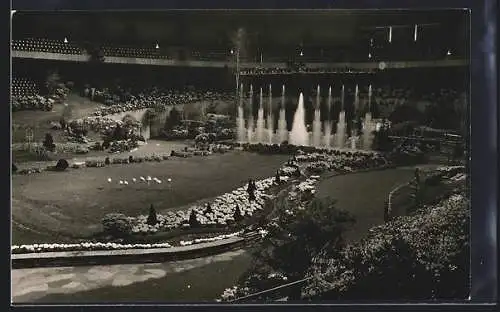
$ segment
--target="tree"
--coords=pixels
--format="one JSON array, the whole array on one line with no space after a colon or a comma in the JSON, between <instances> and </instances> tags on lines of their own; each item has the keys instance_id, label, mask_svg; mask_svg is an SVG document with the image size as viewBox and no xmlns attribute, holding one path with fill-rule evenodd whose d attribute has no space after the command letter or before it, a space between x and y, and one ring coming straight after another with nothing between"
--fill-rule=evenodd
<instances>
[{"instance_id":1,"label":"tree","mask_svg":"<svg viewBox=\"0 0 500 312\"><path fill-rule=\"evenodd\" d=\"M43 142L43 146L48 150L53 152L55 149L55 144L54 144L52 135L50 133L46 133L45 138Z\"/></svg>"},{"instance_id":2,"label":"tree","mask_svg":"<svg viewBox=\"0 0 500 312\"><path fill-rule=\"evenodd\" d=\"M195 210L193 209L190 214L189 221L190 226L193 228L198 227L200 224L198 220L197 219L197 214Z\"/></svg>"},{"instance_id":3,"label":"tree","mask_svg":"<svg viewBox=\"0 0 500 312\"><path fill-rule=\"evenodd\" d=\"M240 207L238 206L240 205L236 205L234 214L233 215L234 220L237 222L241 221L243 218Z\"/></svg>"},{"instance_id":4,"label":"tree","mask_svg":"<svg viewBox=\"0 0 500 312\"><path fill-rule=\"evenodd\" d=\"M310 202L305 209L296 209L294 213L289 212L295 208L285 199L277 201L275 209L279 214L278 221L270 223L268 229L268 234L253 254L255 259L254 264L242 277L241 283L253 291L261 291L273 286L268 279L269 273L279 272L287 276L289 281L299 280L305 276L307 270L312 263L312 259L316 256L325 248L336 254L342 249L345 243L344 236L345 231L355 222L354 218L347 212L336 209L334 200L328 198L324 199L315 199ZM291 295L296 298L300 297L300 291Z\"/></svg>"},{"instance_id":5,"label":"tree","mask_svg":"<svg viewBox=\"0 0 500 312\"><path fill-rule=\"evenodd\" d=\"M147 221L147 224L153 226L157 224L158 223L157 214L153 205L154 204L151 204Z\"/></svg>"},{"instance_id":6,"label":"tree","mask_svg":"<svg viewBox=\"0 0 500 312\"><path fill-rule=\"evenodd\" d=\"M173 107L168 116L166 120L164 128L166 129L164 130L170 130L176 126L180 124L181 118L180 112L174 107Z\"/></svg>"}]
</instances>

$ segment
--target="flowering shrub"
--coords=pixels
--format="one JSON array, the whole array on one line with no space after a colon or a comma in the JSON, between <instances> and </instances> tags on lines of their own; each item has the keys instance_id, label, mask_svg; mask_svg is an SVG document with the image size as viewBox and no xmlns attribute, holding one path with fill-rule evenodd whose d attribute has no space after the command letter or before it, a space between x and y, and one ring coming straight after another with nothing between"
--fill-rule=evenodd
<instances>
[{"instance_id":1,"label":"flowering shrub","mask_svg":"<svg viewBox=\"0 0 500 312\"><path fill-rule=\"evenodd\" d=\"M53 107L55 101L52 99L38 95L28 95L24 96L18 96L12 97L11 107L13 112L23 110L36 110L51 111Z\"/></svg>"},{"instance_id":2,"label":"flowering shrub","mask_svg":"<svg viewBox=\"0 0 500 312\"><path fill-rule=\"evenodd\" d=\"M263 209L264 201L264 192L272 186L274 178L268 178L256 182L256 201L250 201L247 191L247 185L241 187L231 192L217 197L214 201L210 203L211 211L206 211L206 206L194 206L185 211L168 212L164 215L158 214L157 219L158 222L154 225L147 225L147 216L143 215L131 219L133 220L132 233L141 233L145 234L171 230L177 228L189 223L191 214L195 216L197 226L225 226L236 221L233 217L238 206L242 217L247 217L251 216L256 212ZM282 179L286 182L286 177Z\"/></svg>"},{"instance_id":3,"label":"flowering shrub","mask_svg":"<svg viewBox=\"0 0 500 312\"><path fill-rule=\"evenodd\" d=\"M468 201L464 194L459 193L451 196L436 205L425 208L416 215L398 218L392 222L372 228L364 240L345 249L338 257L332 258L322 256L316 257L308 275L313 279L303 288L303 296L309 298L334 299L449 299L465 298L469 293L468 275L469 243L469 208Z\"/></svg>"}]
</instances>

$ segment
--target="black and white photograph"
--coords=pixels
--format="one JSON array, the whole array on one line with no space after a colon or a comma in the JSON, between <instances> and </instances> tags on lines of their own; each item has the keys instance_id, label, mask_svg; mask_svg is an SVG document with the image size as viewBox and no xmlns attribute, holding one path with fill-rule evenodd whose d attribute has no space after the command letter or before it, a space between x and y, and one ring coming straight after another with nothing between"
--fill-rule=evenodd
<instances>
[{"instance_id":1,"label":"black and white photograph","mask_svg":"<svg viewBox=\"0 0 500 312\"><path fill-rule=\"evenodd\" d=\"M454 301L470 299L470 187L469 183L470 87L470 11L451 10L184 10L136 11L16 11L11 13L11 300L12 304L193 303L214 304L360 302Z\"/></svg>"}]
</instances>

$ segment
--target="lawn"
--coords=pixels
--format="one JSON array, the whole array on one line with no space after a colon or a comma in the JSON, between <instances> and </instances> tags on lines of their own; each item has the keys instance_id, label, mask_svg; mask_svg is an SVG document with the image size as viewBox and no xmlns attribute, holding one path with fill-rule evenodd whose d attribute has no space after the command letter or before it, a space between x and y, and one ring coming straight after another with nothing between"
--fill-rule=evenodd
<instances>
[{"instance_id":1,"label":"lawn","mask_svg":"<svg viewBox=\"0 0 500 312\"><path fill-rule=\"evenodd\" d=\"M38 237L38 242L49 242L65 240L72 236L79 237L90 234L99 229L101 218L107 213L118 212L133 216L140 214L147 214L150 204L154 205L157 211L174 209L228 192L246 183L249 178L261 178L273 176L277 168L288 158L284 155L268 156L236 151L222 155L212 155L207 157L175 158L157 163L146 163L123 165L112 165L106 168L86 168L64 172L45 172L33 175L14 175L12 183L13 244L34 243L33 236ZM132 178L139 180L140 176L158 177L164 183L158 184L133 183ZM128 180L128 186L118 184L118 180ZM107 178L112 178L112 183L108 183ZM171 183L166 182L168 178L172 179Z\"/></svg>"},{"instance_id":2,"label":"lawn","mask_svg":"<svg viewBox=\"0 0 500 312\"><path fill-rule=\"evenodd\" d=\"M320 197L330 197L337 200L337 207L347 211L353 215L356 219L356 223L346 235L348 240L359 240L371 227L384 223L384 204L390 191L395 187L410 180L413 176L414 170L409 168L407 169L390 169L338 176L327 179L320 182L317 195Z\"/></svg>"}]
</instances>

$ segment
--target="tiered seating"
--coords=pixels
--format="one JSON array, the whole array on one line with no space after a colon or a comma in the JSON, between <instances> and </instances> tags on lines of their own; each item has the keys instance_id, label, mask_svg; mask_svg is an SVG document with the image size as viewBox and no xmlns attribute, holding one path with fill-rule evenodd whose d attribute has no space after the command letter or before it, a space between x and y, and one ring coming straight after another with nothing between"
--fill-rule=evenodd
<instances>
[{"instance_id":1,"label":"tiered seating","mask_svg":"<svg viewBox=\"0 0 500 312\"><path fill-rule=\"evenodd\" d=\"M122 57L140 58L155 59L171 59L167 54L162 52L161 50L156 48L132 47L103 46L101 49L105 56Z\"/></svg>"},{"instance_id":2,"label":"tiered seating","mask_svg":"<svg viewBox=\"0 0 500 312\"><path fill-rule=\"evenodd\" d=\"M12 43L12 50L34 52L45 52L65 54L82 54L82 50L75 44L70 42L66 43L62 40L56 40L41 38L32 39L34 38L27 38L29 39L13 40Z\"/></svg>"},{"instance_id":3,"label":"tiered seating","mask_svg":"<svg viewBox=\"0 0 500 312\"><path fill-rule=\"evenodd\" d=\"M28 79L22 78L13 78L12 81L12 85L11 90L12 92L12 96L16 97L17 96L29 96L39 94L39 88L36 82L33 81Z\"/></svg>"}]
</instances>

